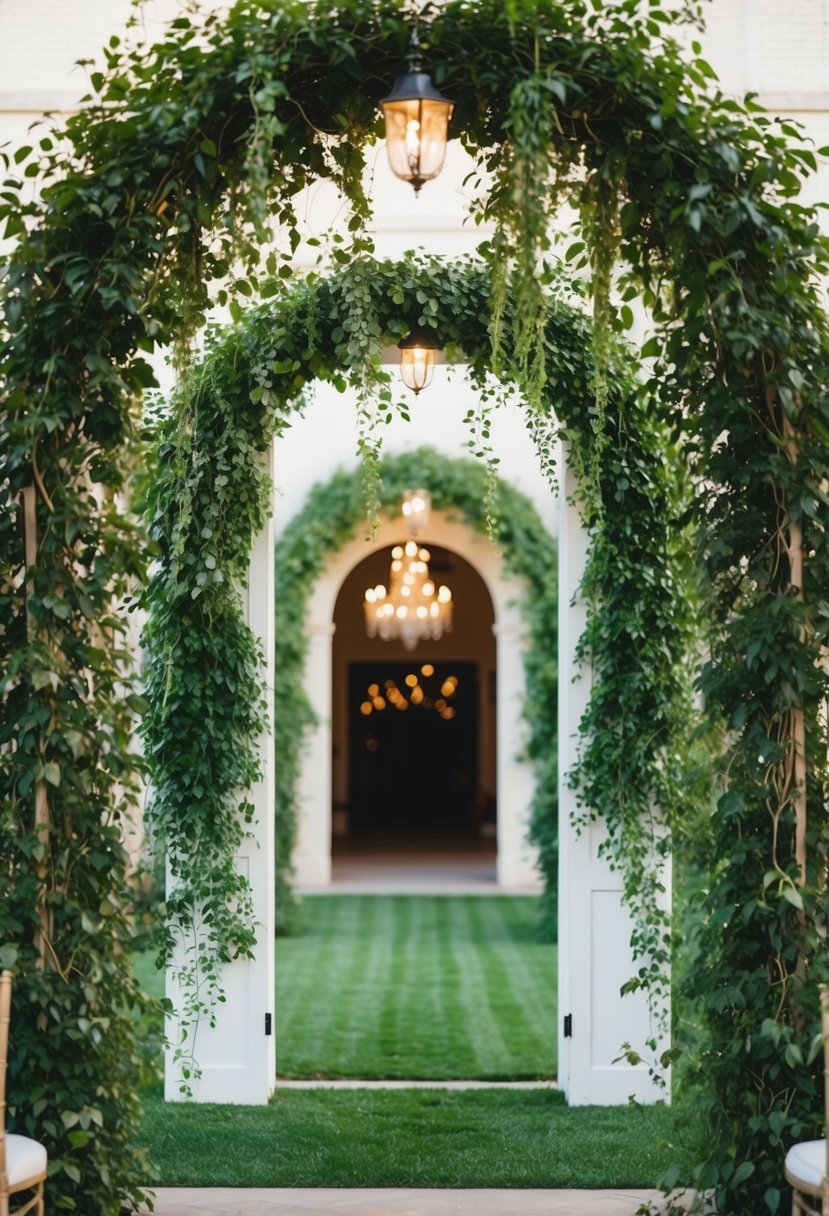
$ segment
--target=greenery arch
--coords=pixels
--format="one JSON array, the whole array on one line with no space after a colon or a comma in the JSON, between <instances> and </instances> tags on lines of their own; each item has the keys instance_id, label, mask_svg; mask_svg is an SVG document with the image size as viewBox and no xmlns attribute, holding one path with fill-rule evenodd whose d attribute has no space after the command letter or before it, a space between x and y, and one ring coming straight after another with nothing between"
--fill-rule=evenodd
<instances>
[{"instance_id":1,"label":"greenery arch","mask_svg":"<svg viewBox=\"0 0 829 1216\"><path fill-rule=\"evenodd\" d=\"M208 909L214 963L247 946L251 927L233 862L244 828L236 794L254 775L263 690L254 642L244 623L241 596L250 546L269 509L270 483L258 456L303 404L306 387L319 378L362 391L373 376L385 418L395 409L388 375L375 363L381 347L429 316L439 316L448 347L463 352L472 381L485 396L494 392L489 377L490 274L480 262L444 262L411 257L402 263L363 259L337 275L311 278L247 314L242 324L212 334L206 360L191 370L159 432L151 501L151 532L160 549L147 596L148 705L142 729L153 765L155 830L171 862L182 895L169 909L180 926L192 924L193 908ZM643 880L648 845L638 811L656 789L667 815L676 800L676 765L660 761L661 778L654 781L654 761L678 735L687 708L683 659L690 624L681 602L676 540L669 533L681 497L664 462L670 446L666 430L654 416L647 435L614 424L612 459L594 464L590 438L593 368L589 324L578 302L562 290L549 300L545 329L549 368L542 414L527 412L527 424L546 452L567 414L572 454L587 481L596 477L626 510L595 550L596 584L603 587L593 626L606 616L617 641L628 631L640 638L632 655L617 646L594 671L596 713L616 721L620 686L650 728L637 747L621 732L628 771L629 807L602 797L617 859L635 875L627 897L642 919L642 952L654 962L654 980L666 958L663 921L653 919L651 904L660 864ZM483 464L458 463L423 451L380 461L377 433L359 444L369 468L317 488L277 545L278 626L275 700L280 759L277 781L279 926L287 929L291 913L289 870L294 838L294 788L309 709L301 686L305 644L303 625L307 595L327 556L366 522L366 500L380 511L396 507L406 475L426 484L438 505L454 506L478 530L491 530L510 571L526 580L533 593L526 611L534 644L527 654L529 753L540 769L533 833L542 849L549 889L554 891L557 789L555 647L549 644L556 621L555 550L529 503ZM610 399L629 426L639 413L630 370L618 364ZM481 420L472 415L473 445L486 458L487 407ZM647 606L636 606L632 587L643 577L652 588ZM633 531L623 516L639 510L649 521ZM182 747L181 736L195 740L192 755ZM213 974L202 953L200 971Z\"/></svg>"},{"instance_id":2,"label":"greenery arch","mask_svg":"<svg viewBox=\"0 0 829 1216\"><path fill-rule=\"evenodd\" d=\"M699 1181L717 1187L721 1211L780 1209L782 1145L814 1124L816 981L827 974L822 927L826 918L825 670L829 437L826 321L817 284L827 259L814 214L795 201L800 177L814 166L814 154L753 110L707 92L710 71L700 59L685 62L670 38L671 15L653 4L452 0L436 14L427 38L437 81L457 99L456 128L490 174L478 208L497 228L482 255L493 268L493 369L510 372L536 407L542 402L551 352L544 340L544 274L537 272L553 207L567 198L582 212L583 239L569 253L590 263L597 320L593 453L583 465L596 544L587 589L595 609L586 639L603 666L615 628L603 608L615 596L609 560L617 515L607 507L632 484L647 502L650 484L613 465L632 417L608 410L608 334L630 321L629 305L608 310L612 263L621 297L639 295L654 317L652 397L636 423L668 415L697 491L688 513L700 536L702 586L712 610L703 683L709 717L723 734L726 757L711 836L704 937L693 975L709 1034L702 1070L711 1079L712 1157ZM361 151L376 129L374 103L399 65L408 34L404 11L385 0L351 0L338 8L240 0L225 19L182 17L156 47L138 51L112 43L87 108L69 122L65 139L19 151L0 200L7 234L19 237L3 283L0 551L8 563L1 613L4 685L0 742L3 788L2 871L15 881L0 913L3 962L19 961L18 996L33 1010L11 1075L11 1103L20 1126L48 1138L65 1205L108 1212L135 1196L130 1139L136 1116L127 1005L138 998L119 946L128 936L119 817L136 762L127 749L132 716L143 707L124 698L123 620L112 608L142 573L142 546L117 503L134 439L135 401L153 377L140 352L192 333L216 293L250 294L252 277L233 274L239 258L254 271L271 221L291 244L299 232L291 201L303 183L329 176L351 202L353 242L334 254L344 265L369 250ZM601 678L586 723L609 750L586 745L580 777L587 808L614 806L608 755L626 755ZM513 314L502 310L513 249ZM41 192L30 202L18 176L40 178ZM24 1106L47 1078L42 1105ZM96 1047L78 1059L77 1034Z\"/></svg>"},{"instance_id":3,"label":"greenery arch","mask_svg":"<svg viewBox=\"0 0 829 1216\"><path fill-rule=\"evenodd\" d=\"M289 863L295 836L297 780L304 727L313 717L302 680L307 647L304 626L308 598L327 561L366 524L361 472L340 471L327 482L313 487L304 506L284 531L276 547L277 606L275 724L280 763L277 774L277 931L290 929L294 906L290 883ZM557 703L557 575L556 548L530 500L501 479L494 487L496 530L493 540L504 556L505 571L524 580L528 594L523 604L529 639L525 655L526 699L523 713L528 727L527 752L536 764L536 786L531 833L539 848L541 869L550 898L545 904L544 929L551 934L556 932L557 806L556 723ZM398 514L404 488L417 484L430 492L434 508L457 513L462 521L481 533L487 533L487 473L479 462L450 458L428 447L383 458L379 471L381 479L380 508L383 513Z\"/></svg>"},{"instance_id":4,"label":"greenery arch","mask_svg":"<svg viewBox=\"0 0 829 1216\"><path fill-rule=\"evenodd\" d=\"M491 275L481 262L377 261L364 257L336 275L313 276L245 315L242 324L211 334L205 361L190 369L158 434L158 464L151 494L151 533L158 543L156 569L147 591L147 710L142 727L155 784L150 819L176 884L169 901L168 959L177 937L190 955L179 1060L185 1086L195 1068L191 1033L219 996L222 963L251 948L255 932L246 889L234 862L252 808L237 796L255 778L264 689L255 642L244 622L241 593L250 547L270 508L270 482L259 457L304 401L303 391L317 378L357 390L357 415L371 426L360 438L364 473L318 489L309 508L288 529L277 550L277 585L281 588L276 679L278 894L280 929L291 919L289 869L294 837L294 789L308 708L301 686L304 651L303 615L307 592L328 553L365 520L366 510L392 507L400 500L399 469L412 469L412 458L386 463L393 480L385 486L367 386L376 390L383 417L395 410L389 379L378 364L380 348L425 319L439 317L447 346L463 352L469 374L485 401L482 416L469 415L479 456L487 458L488 402L494 392L490 374ZM642 962L639 981L657 993L669 979L668 921L654 909L664 862L643 811L655 798L669 820L678 801L676 756L688 708L683 656L688 649L689 623L679 592L676 540L669 531L681 497L668 464L670 436L646 397L647 434L633 425L643 412L621 351L608 398L615 412L606 456L593 450L590 422L595 374L587 318L562 286L548 301L544 333L548 369L540 411L527 411L527 422L545 457L563 423L584 483L624 507L593 552L596 601L592 628L612 630L614 644L594 667L594 712L603 727L585 751L601 746L605 768L593 787L609 829L608 853L626 873L626 896L639 923L635 949ZM554 891L557 806L555 656L548 637L556 622L553 548L526 502L484 466L460 479L456 464L431 456L424 471L438 502L455 502L475 526L492 530L511 571L524 577L536 593L527 612L535 644L527 654L529 750L540 772L532 832L545 859L550 892ZM643 578L650 588L647 603L638 603L634 587ZM643 516L639 529L628 526L633 511ZM625 729L621 704L638 729ZM506 296L504 316L511 320L512 300Z\"/></svg>"}]
</instances>

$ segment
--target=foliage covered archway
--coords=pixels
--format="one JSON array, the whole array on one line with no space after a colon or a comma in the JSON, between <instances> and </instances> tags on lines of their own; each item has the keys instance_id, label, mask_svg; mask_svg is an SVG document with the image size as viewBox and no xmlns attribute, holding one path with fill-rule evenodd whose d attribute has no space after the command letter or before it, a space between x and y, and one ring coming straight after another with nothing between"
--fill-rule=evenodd
<instances>
[{"instance_id":1,"label":"foliage covered archway","mask_svg":"<svg viewBox=\"0 0 829 1216\"><path fill-rule=\"evenodd\" d=\"M538 785L532 836L540 846L550 896L556 891L556 753L554 552L527 502L494 476L497 461L488 442L490 409L498 394L490 370L491 276L480 262L377 262L364 256L336 275L315 275L249 313L227 331L213 331L208 356L189 371L159 432L151 502L151 532L160 549L147 595L148 707L142 728L154 780L149 819L175 884L168 894L167 961L178 943L184 949L180 1042L174 1057L185 1092L199 1068L192 1046L199 1023L220 996L222 963L252 949L256 930L247 887L234 861L254 808L238 795L256 779L265 695L256 640L245 623L242 591L250 549L270 510L270 481L261 457L317 378L355 389L363 468L348 498L341 480L317 492L329 513L298 516L277 549L278 622L275 699L277 744L277 926L284 931L291 924L290 859L295 833L294 789L308 709L302 690L303 616L308 588L333 542L400 498L400 486L381 479L379 423L395 410L389 379L379 364L379 349L428 317L438 317L446 344L462 354L483 404L468 414L472 447L484 462L470 481L445 459L434 478L436 501L450 501L503 549L507 568L525 579L532 593L526 610L534 645L527 654L529 753L537 767ZM634 951L642 965L638 981L656 996L670 980L669 924L656 899L663 883L664 849L655 846L649 807L655 800L669 824L676 806L688 699L683 664L690 636L671 525L680 502L667 431L651 401L640 401L622 350L612 365L612 453L594 449L590 421L595 373L588 320L561 283L548 300L543 332L548 366L539 406L524 413L544 465L552 465L556 435L562 427L585 487L612 498L623 509L594 548L592 629L612 632L613 645L596 648L593 711L603 725L585 749L584 780L591 754L601 762L590 797L601 800L611 862L626 873L625 894L638 925ZM616 734L618 751L608 751L608 733ZM506 295L503 316L510 321L513 303Z\"/></svg>"},{"instance_id":2,"label":"foliage covered archway","mask_svg":"<svg viewBox=\"0 0 829 1216\"><path fill-rule=\"evenodd\" d=\"M302 679L307 640L304 631L307 603L314 584L332 556L366 524L360 472L341 471L312 489L303 508L292 520L278 542L276 552L277 607L275 724L280 762L277 775L277 928L289 928L293 904L287 870L294 839L296 808L296 784L304 727L312 715ZM527 723L526 749L537 769L531 833L538 846L541 871L551 898L545 902L545 929L554 933L557 854L556 680L557 575L556 548L530 500L501 479L494 485L495 543L504 557L504 570L524 581L528 596L521 602L529 636L525 654L526 694L523 715ZM383 458L379 468L381 479L380 510L397 515L404 489L415 484L429 490L434 508L448 511L480 533L487 533L487 475L480 462L450 458L428 447Z\"/></svg>"},{"instance_id":3,"label":"foliage covered archway","mask_svg":"<svg viewBox=\"0 0 829 1216\"><path fill-rule=\"evenodd\" d=\"M633 0L617 6L455 0L440 9L428 34L437 81L457 100L456 127L492 173L479 206L498 231L482 254L493 268L492 369L515 378L534 407L542 403L551 352L544 342L544 274L537 272L553 207L567 198L581 211L583 235L569 256L590 262L596 308L593 449L583 468L595 541L588 591L595 606L587 639L599 673L580 776L586 806L601 814L618 805L618 762L628 790L642 792L648 774L630 721L623 729L613 711L615 624L604 610L616 594L610 563L615 539L651 515L609 509L631 487L646 500L652 480L618 444L632 426L650 428L654 410L668 417L697 491L688 514L700 537L702 591L713 611L702 682L710 719L723 734L726 757L711 839L705 939L694 969L709 1037L704 1058L717 1134L703 1182L719 1188L722 1211L780 1206L781 1146L813 1120L815 981L828 973L821 936L826 911L825 670L829 437L826 324L816 282L827 266L814 215L795 201L798 180L815 159L756 114L711 94L702 61L685 64L669 37L670 14ZM114 1211L131 1190L134 1099L127 1006L136 994L118 943L128 936L118 807L135 765L128 749L131 716L142 704L124 699L123 620L111 609L142 570L142 548L118 501L134 437L135 401L153 377L140 352L184 338L199 324L211 292L249 295L253 281L232 271L239 257L253 269L271 222L291 241L298 229L291 202L300 186L320 176L337 181L353 207L352 244L335 255L346 265L369 249L361 151L375 129L374 104L398 66L407 39L406 17L394 3L353 0L337 9L241 0L226 18L180 19L156 48L138 52L112 45L89 106L68 124L67 140L20 152L17 172L41 178L38 199L25 201L13 169L0 205L8 234L19 236L3 284L2 543L7 591L1 607L4 684L0 756L3 774L2 871L14 881L0 912L3 960L21 967L18 997L33 1010L12 1074L11 1100L21 1127L48 1136L64 1199L87 1211ZM608 309L613 261L621 297L641 296L654 318L652 396L619 413L608 393L608 334L629 321L629 305ZM642 597L615 605L626 628L645 607ZM512 261L512 314L502 308ZM43 1105L22 1105L43 1085Z\"/></svg>"}]
</instances>

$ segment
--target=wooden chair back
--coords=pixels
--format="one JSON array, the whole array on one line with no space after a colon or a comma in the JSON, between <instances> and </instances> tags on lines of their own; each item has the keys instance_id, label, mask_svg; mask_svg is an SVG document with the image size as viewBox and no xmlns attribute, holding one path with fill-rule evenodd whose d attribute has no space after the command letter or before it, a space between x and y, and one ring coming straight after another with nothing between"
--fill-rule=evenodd
<instances>
[{"instance_id":1,"label":"wooden chair back","mask_svg":"<svg viewBox=\"0 0 829 1216\"><path fill-rule=\"evenodd\" d=\"M36 1141L24 1136L12 1138L13 1151L9 1162L9 1143L6 1132L6 1090L12 981L13 977L11 971L3 971L0 975L0 1216L23 1216L31 1211L35 1216L45 1216L44 1184L47 1174L47 1157L45 1148ZM30 1197L21 1201L20 1195L31 1191ZM14 1177L9 1179L9 1169ZM15 1203L13 1211L10 1200Z\"/></svg>"},{"instance_id":2,"label":"wooden chair back","mask_svg":"<svg viewBox=\"0 0 829 1216\"><path fill-rule=\"evenodd\" d=\"M12 973L7 970L0 973L0 1193L4 1193L8 1188L6 1157L6 1080L11 1002Z\"/></svg>"},{"instance_id":3,"label":"wooden chair back","mask_svg":"<svg viewBox=\"0 0 829 1216\"><path fill-rule=\"evenodd\" d=\"M821 984L820 989L820 1029L823 1035L823 1134L827 1143L827 1154L823 1166L823 1194L820 1198L820 1216L829 1216L829 984Z\"/></svg>"}]
</instances>

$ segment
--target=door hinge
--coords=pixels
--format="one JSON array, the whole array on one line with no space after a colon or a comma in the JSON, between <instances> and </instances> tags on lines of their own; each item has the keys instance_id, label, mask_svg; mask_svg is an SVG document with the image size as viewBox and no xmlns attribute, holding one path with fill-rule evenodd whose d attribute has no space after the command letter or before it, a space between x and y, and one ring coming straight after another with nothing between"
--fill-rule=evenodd
<instances>
[{"instance_id":1,"label":"door hinge","mask_svg":"<svg viewBox=\"0 0 829 1216\"><path fill-rule=\"evenodd\" d=\"M265 1012L265 1035L269 1037L272 1033L272 1012Z\"/></svg>"},{"instance_id":2,"label":"door hinge","mask_svg":"<svg viewBox=\"0 0 829 1216\"><path fill-rule=\"evenodd\" d=\"M565 1038L572 1037L572 1014L565 1014L563 1020L563 1034Z\"/></svg>"}]
</instances>

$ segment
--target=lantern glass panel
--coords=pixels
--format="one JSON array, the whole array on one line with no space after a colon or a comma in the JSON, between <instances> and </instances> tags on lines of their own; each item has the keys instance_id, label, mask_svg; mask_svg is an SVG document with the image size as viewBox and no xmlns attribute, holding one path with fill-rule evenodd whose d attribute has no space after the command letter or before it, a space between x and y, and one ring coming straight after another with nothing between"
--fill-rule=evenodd
<instances>
[{"instance_id":1,"label":"lantern glass panel","mask_svg":"<svg viewBox=\"0 0 829 1216\"><path fill-rule=\"evenodd\" d=\"M384 102L388 157L393 172L399 177L417 185L438 175L444 163L448 133L448 122L453 108L450 103L420 99Z\"/></svg>"},{"instance_id":2,"label":"lantern glass panel","mask_svg":"<svg viewBox=\"0 0 829 1216\"><path fill-rule=\"evenodd\" d=\"M401 349L401 376L407 387L416 394L428 386L432 379L435 353L434 349L421 346L413 346Z\"/></svg>"}]
</instances>

